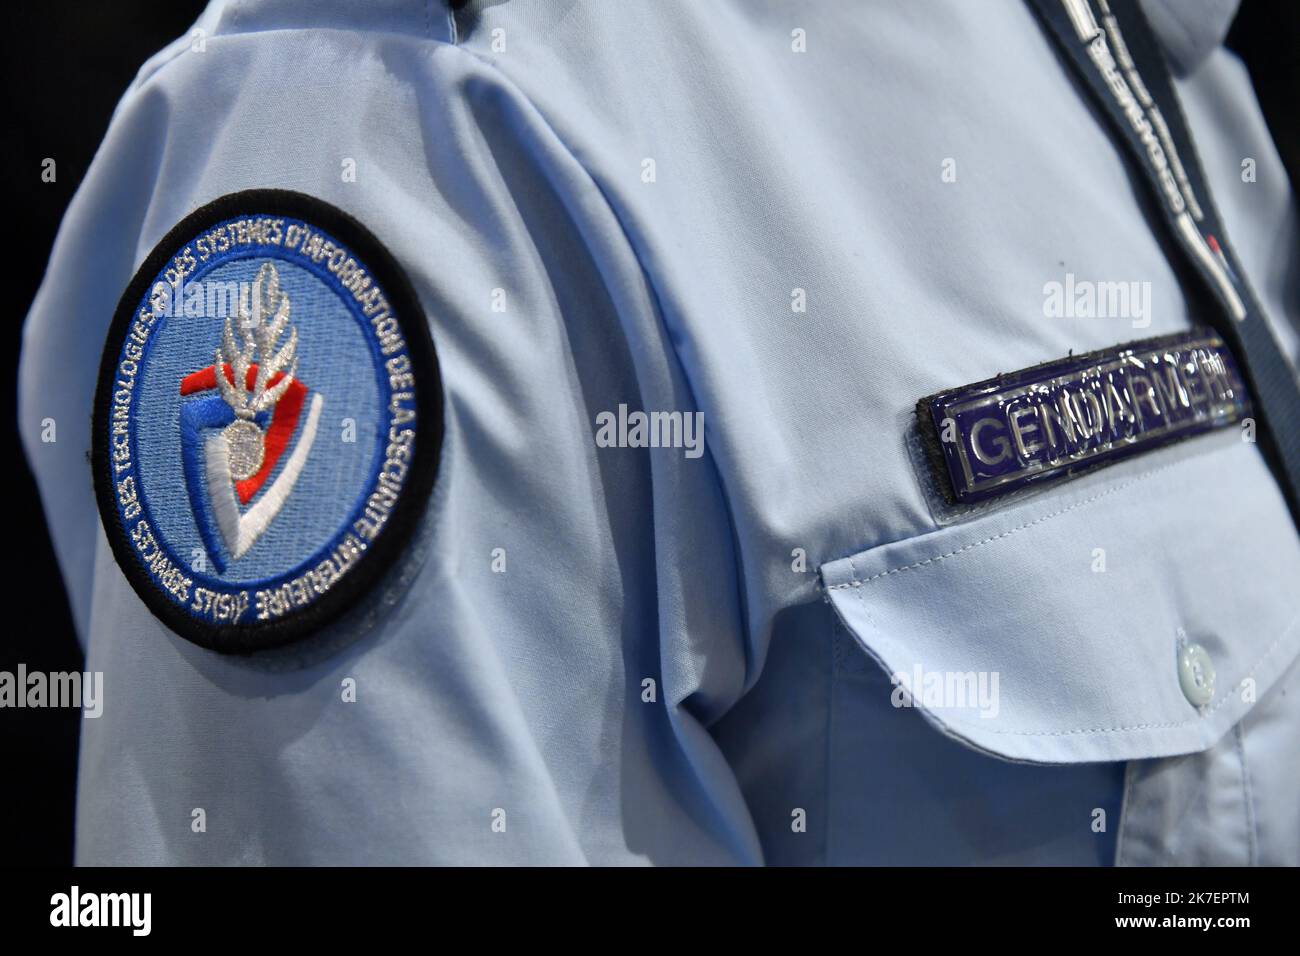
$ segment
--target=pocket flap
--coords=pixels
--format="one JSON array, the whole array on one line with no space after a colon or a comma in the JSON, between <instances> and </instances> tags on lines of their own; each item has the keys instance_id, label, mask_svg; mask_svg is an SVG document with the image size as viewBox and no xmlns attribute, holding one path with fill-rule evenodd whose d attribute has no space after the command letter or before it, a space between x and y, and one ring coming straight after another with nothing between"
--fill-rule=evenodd
<instances>
[{"instance_id":1,"label":"pocket flap","mask_svg":"<svg viewBox=\"0 0 1300 956\"><path fill-rule=\"evenodd\" d=\"M1051 763L1127 760L1200 751L1212 745L1264 695L1300 648L1300 542L1284 501L1256 448L1231 433L1201 438L1080 478L1047 495L1024 500L968 521L821 565L823 585L840 618L864 649L895 677L897 701L917 707L938 729L979 749L1010 760ZM1195 706L1183 678L1214 680L1207 703Z\"/></svg>"}]
</instances>

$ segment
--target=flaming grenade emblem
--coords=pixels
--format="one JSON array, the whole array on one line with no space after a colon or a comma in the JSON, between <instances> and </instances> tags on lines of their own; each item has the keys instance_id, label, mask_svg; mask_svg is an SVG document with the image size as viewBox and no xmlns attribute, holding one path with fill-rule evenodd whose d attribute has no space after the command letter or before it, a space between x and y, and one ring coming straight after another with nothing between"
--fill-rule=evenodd
<instances>
[{"instance_id":1,"label":"flaming grenade emblem","mask_svg":"<svg viewBox=\"0 0 1300 956\"><path fill-rule=\"evenodd\" d=\"M241 295L237 315L242 344L237 341L230 317L226 320L222 342L216 350L216 379L223 398L237 417L224 430L231 476L238 482L257 474L265 458L265 433L256 420L259 414L273 411L293 380L297 370L297 330L290 326L288 341L280 348L277 343L289 322L290 302L287 294L281 290L278 272L270 262L262 265L252 285L250 298ZM225 373L227 364L232 373L229 378ZM250 386L250 370L254 375Z\"/></svg>"}]
</instances>

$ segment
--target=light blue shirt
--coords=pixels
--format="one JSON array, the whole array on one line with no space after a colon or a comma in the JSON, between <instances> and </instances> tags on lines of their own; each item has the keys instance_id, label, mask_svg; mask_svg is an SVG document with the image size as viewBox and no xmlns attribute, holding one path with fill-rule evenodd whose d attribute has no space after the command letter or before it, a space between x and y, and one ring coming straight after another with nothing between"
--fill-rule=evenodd
<instances>
[{"instance_id":1,"label":"light blue shirt","mask_svg":"<svg viewBox=\"0 0 1300 956\"><path fill-rule=\"evenodd\" d=\"M63 225L25 330L19 414L88 662L105 676L103 716L83 721L77 831L79 863L845 864L850 863L1300 863L1300 541L1258 448L1228 428L956 516L935 503L910 436L915 401L940 389L1203 322L1209 303L1191 296L1144 206L1147 197L1028 7L1017 3L473 3L455 15L438 2L213 2L190 34L151 59L127 93ZM447 426L438 481L396 596L375 604L345 645L227 658L184 642L153 617L119 572L100 526L86 456L96 371L116 300L145 256L188 211L225 194L262 186L302 191L348 211L377 235L406 270L427 314L441 365ZM1295 201L1241 63L1220 44L1232 7L1191 20L1166 3L1153 25L1178 40L1176 84L1222 219L1287 355L1296 358L1300 289ZM704 415L703 453L597 442L599 418L620 408ZM1148 307L1122 317L1049 316L1044 287L1064 281L1138 282ZM1179 690L1179 646L1203 646L1218 673L1214 701L1198 709ZM985 675L973 707L922 692L929 675ZM898 674L921 677L913 706L899 706ZM41 441L43 420L58 422L58 441Z\"/></svg>"}]
</instances>

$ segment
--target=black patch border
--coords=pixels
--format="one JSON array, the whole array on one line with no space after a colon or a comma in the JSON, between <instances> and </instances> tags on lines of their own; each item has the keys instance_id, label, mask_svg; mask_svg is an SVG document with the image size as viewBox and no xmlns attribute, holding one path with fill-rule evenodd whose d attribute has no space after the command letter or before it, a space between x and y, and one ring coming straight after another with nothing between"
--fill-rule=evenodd
<instances>
[{"instance_id":1,"label":"black patch border","mask_svg":"<svg viewBox=\"0 0 1300 956\"><path fill-rule=\"evenodd\" d=\"M92 463L94 486L101 520L118 566L151 612L177 635L204 648L227 654L247 654L299 641L343 617L383 578L406 550L422 518L436 482L444 434L443 391L438 359L426 314L406 274L379 239L349 213L307 194L282 189L252 189L223 195L186 216L166 234L140 266L119 301L103 350L94 403L92 431ZM298 218L332 234L347 244L381 286L406 341L416 383L417 437L408 479L382 531L355 566L325 594L303 608L275 620L222 626L197 619L154 585L132 547L118 508L111 471L108 429L111 400L122 348L139 304L167 262L205 229L227 219L259 214Z\"/></svg>"}]
</instances>

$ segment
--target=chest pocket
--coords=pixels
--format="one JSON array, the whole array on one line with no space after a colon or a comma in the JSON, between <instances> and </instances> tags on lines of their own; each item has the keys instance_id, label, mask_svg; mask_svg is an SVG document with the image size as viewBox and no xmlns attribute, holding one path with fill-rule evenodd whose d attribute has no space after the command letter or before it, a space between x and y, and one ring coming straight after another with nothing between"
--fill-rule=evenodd
<instances>
[{"instance_id":1,"label":"chest pocket","mask_svg":"<svg viewBox=\"0 0 1300 956\"><path fill-rule=\"evenodd\" d=\"M1300 544L1285 504L1257 450L1232 431L1178 445L1062 485L1050 493L989 510L976 518L822 565L825 591L848 633L894 679L894 706L913 706L940 732L986 754L1016 762L1055 764L1126 761L1203 752L1223 739L1284 674L1300 649Z\"/></svg>"}]
</instances>

